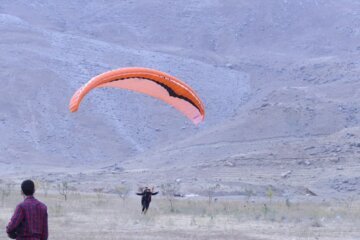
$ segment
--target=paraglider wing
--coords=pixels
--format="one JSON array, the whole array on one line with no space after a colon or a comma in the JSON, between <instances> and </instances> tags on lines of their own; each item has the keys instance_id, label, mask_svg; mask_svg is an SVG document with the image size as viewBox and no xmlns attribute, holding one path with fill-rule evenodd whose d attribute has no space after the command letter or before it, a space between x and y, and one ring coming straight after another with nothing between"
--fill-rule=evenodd
<instances>
[{"instance_id":1,"label":"paraglider wing","mask_svg":"<svg viewBox=\"0 0 360 240\"><path fill-rule=\"evenodd\" d=\"M196 124L200 123L204 120L205 112L204 106L202 102L195 92L188 85L176 78L168 74L156 70L144 68L124 68L116 70L103 73L93 78L76 92L72 98L69 107L71 112L77 111L82 100L92 89L102 87L112 87L131 90L145 94L160 99L169 104L181 112Z\"/></svg>"}]
</instances>

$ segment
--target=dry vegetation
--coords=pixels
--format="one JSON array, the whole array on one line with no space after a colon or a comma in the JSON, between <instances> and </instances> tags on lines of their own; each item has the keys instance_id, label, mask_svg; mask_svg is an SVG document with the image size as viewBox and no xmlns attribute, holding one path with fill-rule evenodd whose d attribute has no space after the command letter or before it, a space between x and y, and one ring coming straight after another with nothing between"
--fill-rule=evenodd
<instances>
[{"instance_id":1,"label":"dry vegetation","mask_svg":"<svg viewBox=\"0 0 360 240\"><path fill-rule=\"evenodd\" d=\"M131 196L123 199L114 194L107 194L99 192L91 193L82 193L75 191L69 191L67 200L57 191L46 190L46 195L44 191L39 191L37 197L48 205L51 239L80 239L171 239L242 239L246 240L255 239L360 239L359 227L360 202L350 199L336 203L332 202L301 202L293 203L288 200L272 199L267 199L251 201L228 199L218 199L209 203L208 199L191 199L181 198L172 200L172 208L167 197L155 196L147 215L140 215L140 198ZM3 230L17 202L22 201L21 197L17 191L12 190L10 194L4 196L4 202L0 212L0 226ZM4 232L1 238L5 238Z\"/></svg>"}]
</instances>

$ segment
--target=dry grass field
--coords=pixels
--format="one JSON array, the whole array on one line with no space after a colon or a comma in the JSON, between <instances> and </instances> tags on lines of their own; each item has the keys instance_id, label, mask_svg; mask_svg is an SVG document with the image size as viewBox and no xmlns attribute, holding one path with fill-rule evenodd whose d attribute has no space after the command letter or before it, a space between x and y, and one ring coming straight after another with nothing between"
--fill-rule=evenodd
<instances>
[{"instance_id":1,"label":"dry grass field","mask_svg":"<svg viewBox=\"0 0 360 240\"><path fill-rule=\"evenodd\" d=\"M250 200L220 199L209 204L208 199L174 199L172 211L169 200L161 196L155 196L147 215L141 215L140 210L140 199L134 196L130 196L124 200L113 194L70 192L66 201L58 192L52 192L46 195L40 192L37 197L48 205L50 233L53 240L81 240L90 239L97 240L126 239L197 239L278 240L305 240L312 239L331 240L340 239L345 240L360 239L360 202L351 199L337 202L293 202L277 199ZM15 190L10 195L4 196L0 210L0 228L4 229L16 205L22 198ZM7 239L3 231L0 235L0 239Z\"/></svg>"}]
</instances>

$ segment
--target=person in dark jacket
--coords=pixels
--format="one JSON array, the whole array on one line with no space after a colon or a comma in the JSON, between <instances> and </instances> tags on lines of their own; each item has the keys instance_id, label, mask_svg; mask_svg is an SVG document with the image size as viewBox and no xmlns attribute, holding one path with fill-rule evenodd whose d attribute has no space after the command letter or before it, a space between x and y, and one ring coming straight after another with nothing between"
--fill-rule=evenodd
<instances>
[{"instance_id":1,"label":"person in dark jacket","mask_svg":"<svg viewBox=\"0 0 360 240\"><path fill-rule=\"evenodd\" d=\"M142 196L141 200L142 208L142 213L145 214L146 214L150 204L151 200L151 196L154 195L158 194L158 192L153 192L154 188L151 189L151 191L148 187L144 187L146 188L140 193L138 193L136 194Z\"/></svg>"},{"instance_id":2,"label":"person in dark jacket","mask_svg":"<svg viewBox=\"0 0 360 240\"><path fill-rule=\"evenodd\" d=\"M48 240L48 218L47 209L46 205L39 201L33 196L35 192L35 186L33 181L29 180L24 180L21 185L22 193L24 197L24 201L17 205L16 209L11 219L6 228L6 231L9 237L10 238L20 240L26 239L27 240Z\"/></svg>"}]
</instances>

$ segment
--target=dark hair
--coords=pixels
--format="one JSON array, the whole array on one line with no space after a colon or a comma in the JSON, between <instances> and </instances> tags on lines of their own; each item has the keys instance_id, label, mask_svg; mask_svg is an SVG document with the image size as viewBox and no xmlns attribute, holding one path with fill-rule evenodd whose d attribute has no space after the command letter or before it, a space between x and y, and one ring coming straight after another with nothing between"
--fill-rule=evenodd
<instances>
[{"instance_id":1,"label":"dark hair","mask_svg":"<svg viewBox=\"0 0 360 240\"><path fill-rule=\"evenodd\" d=\"M32 196L34 194L35 190L35 185L33 181L31 180L26 180L22 182L21 187L23 193L27 196Z\"/></svg>"}]
</instances>

